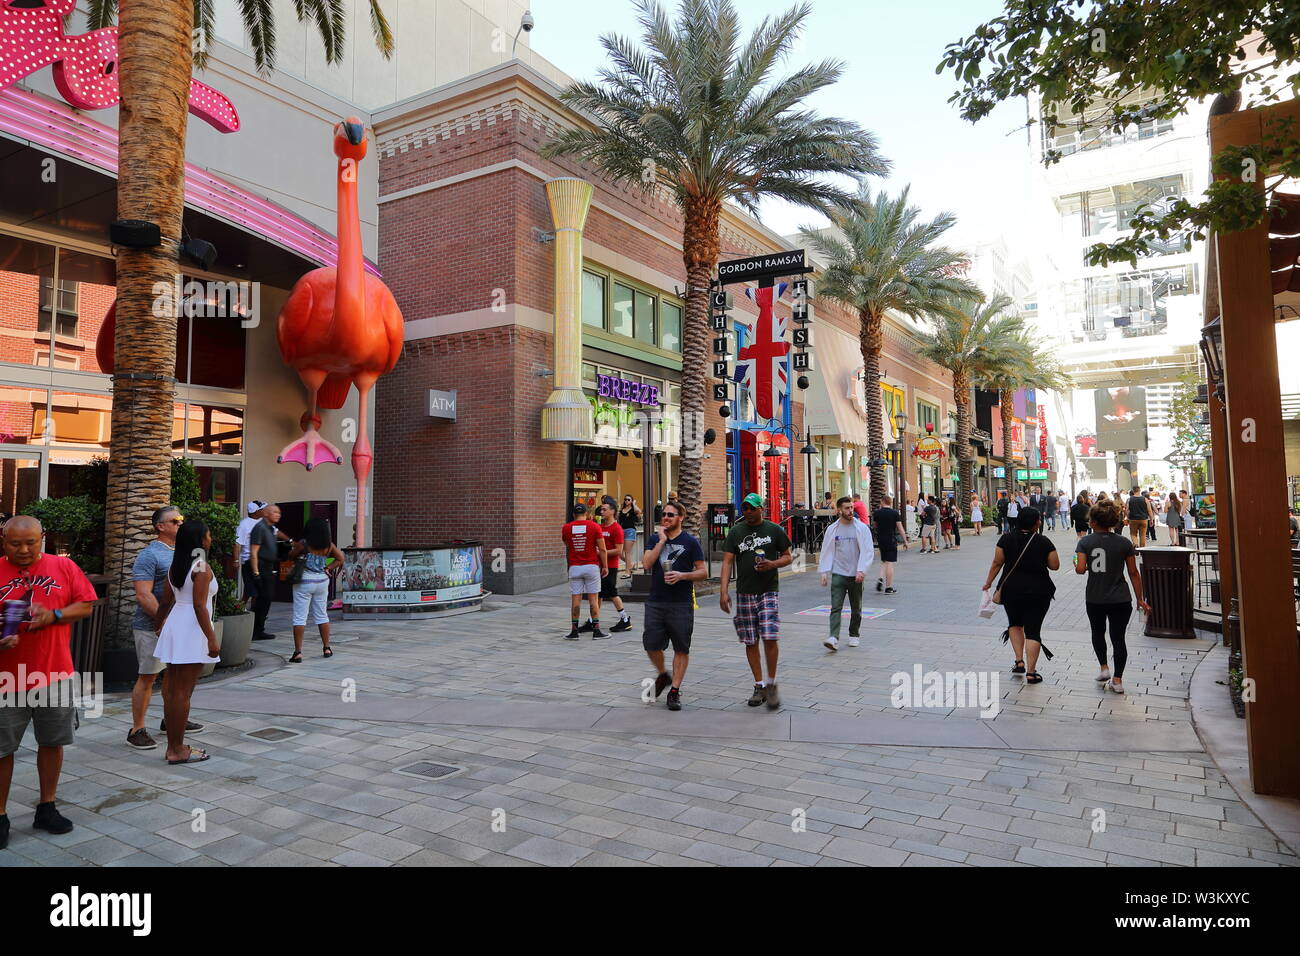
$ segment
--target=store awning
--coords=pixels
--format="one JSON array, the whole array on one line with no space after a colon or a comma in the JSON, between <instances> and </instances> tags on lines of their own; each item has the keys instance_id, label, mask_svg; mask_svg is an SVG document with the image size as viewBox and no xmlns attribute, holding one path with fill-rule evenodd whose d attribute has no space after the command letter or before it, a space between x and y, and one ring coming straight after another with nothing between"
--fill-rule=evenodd
<instances>
[{"instance_id":1,"label":"store awning","mask_svg":"<svg viewBox=\"0 0 1300 956\"><path fill-rule=\"evenodd\" d=\"M863 388L859 373L862 366L860 346L858 338L814 317L814 352L817 371L809 375L810 386L805 395L805 421L813 435L838 435L843 442L866 447L868 440Z\"/></svg>"}]
</instances>

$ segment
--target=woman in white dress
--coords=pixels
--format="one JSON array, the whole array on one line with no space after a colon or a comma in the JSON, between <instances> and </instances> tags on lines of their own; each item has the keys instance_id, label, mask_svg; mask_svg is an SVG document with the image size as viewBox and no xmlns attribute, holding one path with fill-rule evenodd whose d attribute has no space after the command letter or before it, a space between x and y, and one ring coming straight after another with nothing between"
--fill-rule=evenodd
<instances>
[{"instance_id":1,"label":"woman in white dress","mask_svg":"<svg viewBox=\"0 0 1300 956\"><path fill-rule=\"evenodd\" d=\"M982 533L982 527L983 517L981 500L977 494L972 494L970 504L970 516L977 536Z\"/></svg>"},{"instance_id":2,"label":"woman in white dress","mask_svg":"<svg viewBox=\"0 0 1300 956\"><path fill-rule=\"evenodd\" d=\"M189 716L192 692L203 667L219 658L220 649L213 626L213 601L216 589L212 571L206 560L212 537L205 523L197 520L183 522L178 532L174 556L159 614L162 626L155 654L168 668L164 684L164 719L167 729L166 759L170 765L209 760L207 752L185 745L184 736Z\"/></svg>"}]
</instances>

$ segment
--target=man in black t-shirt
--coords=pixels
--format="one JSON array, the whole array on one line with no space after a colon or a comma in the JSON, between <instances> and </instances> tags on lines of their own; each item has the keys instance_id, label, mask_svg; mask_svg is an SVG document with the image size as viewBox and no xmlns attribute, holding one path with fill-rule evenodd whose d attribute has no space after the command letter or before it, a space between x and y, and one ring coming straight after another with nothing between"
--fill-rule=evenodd
<instances>
[{"instance_id":1,"label":"man in black t-shirt","mask_svg":"<svg viewBox=\"0 0 1300 956\"><path fill-rule=\"evenodd\" d=\"M668 710L681 710L680 687L688 665L693 628L694 598L693 582L705 580L707 573L703 551L697 539L682 530L684 507L674 499L663 507L663 516L661 528L647 540L642 564L644 569L652 573L651 587L644 611L643 646L656 670L654 693L655 699L671 684L667 699ZM671 677L665 669L664 652L671 641L674 652Z\"/></svg>"},{"instance_id":2,"label":"man in black t-shirt","mask_svg":"<svg viewBox=\"0 0 1300 956\"><path fill-rule=\"evenodd\" d=\"M882 567L882 575L877 581L876 590L888 593L896 593L893 583L894 566L898 558L898 538L901 534L903 542L907 542L906 530L901 514L892 507L893 501L891 496L887 495L882 498L882 506L875 511L872 516L876 539L880 548Z\"/></svg>"}]
</instances>

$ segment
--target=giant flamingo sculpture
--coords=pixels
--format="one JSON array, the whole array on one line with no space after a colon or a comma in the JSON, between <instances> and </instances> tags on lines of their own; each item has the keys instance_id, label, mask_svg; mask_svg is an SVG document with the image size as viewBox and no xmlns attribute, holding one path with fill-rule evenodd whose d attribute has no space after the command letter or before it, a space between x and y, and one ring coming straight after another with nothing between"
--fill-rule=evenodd
<instances>
[{"instance_id":1,"label":"giant flamingo sculpture","mask_svg":"<svg viewBox=\"0 0 1300 956\"><path fill-rule=\"evenodd\" d=\"M366 131L359 119L350 118L335 126L334 151L338 159L338 265L310 271L298 280L279 315L277 334L283 360L297 371L308 391L308 407L300 419L303 436L282 449L277 462L296 462L311 470L320 463L343 463L338 449L320 436L318 408L341 409L354 383L359 393L357 437L351 458L357 481L356 546L364 546L368 480L373 458L368 436L369 394L376 380L396 365L404 340L404 319L392 294L382 281L364 271L357 192L357 170L367 151Z\"/></svg>"}]
</instances>

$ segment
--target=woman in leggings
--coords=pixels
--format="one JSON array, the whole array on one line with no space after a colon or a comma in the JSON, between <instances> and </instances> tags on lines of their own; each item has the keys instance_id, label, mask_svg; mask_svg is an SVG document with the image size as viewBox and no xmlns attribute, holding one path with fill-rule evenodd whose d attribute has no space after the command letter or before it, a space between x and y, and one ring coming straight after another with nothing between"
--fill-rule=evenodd
<instances>
[{"instance_id":1,"label":"woman in leggings","mask_svg":"<svg viewBox=\"0 0 1300 956\"><path fill-rule=\"evenodd\" d=\"M1091 628L1092 644L1100 665L1100 672L1096 679L1104 688L1119 694L1124 694L1123 675L1127 659L1125 631L1134 609L1124 575L1126 568L1138 606L1145 612L1151 610L1144 599L1140 573L1138 569L1134 546L1128 538L1115 532L1123 521L1119 510L1112 500L1098 504L1091 509L1090 520L1093 533L1078 541L1074 560L1076 574L1087 574L1085 605ZM1113 674L1107 663L1106 634L1108 627L1114 659Z\"/></svg>"},{"instance_id":2,"label":"woman in leggings","mask_svg":"<svg viewBox=\"0 0 1300 956\"><path fill-rule=\"evenodd\" d=\"M1050 659L1051 655L1042 647L1041 628L1055 593L1051 572L1060 569L1059 556L1052 541L1041 533L1042 518L1038 509L1023 506L1015 518L1012 531L999 537L984 588L987 592L1000 572L1001 603L1008 617L1008 636L1016 655L1012 675L1025 675L1026 683L1037 684L1043 679L1036 669L1040 651Z\"/></svg>"}]
</instances>

